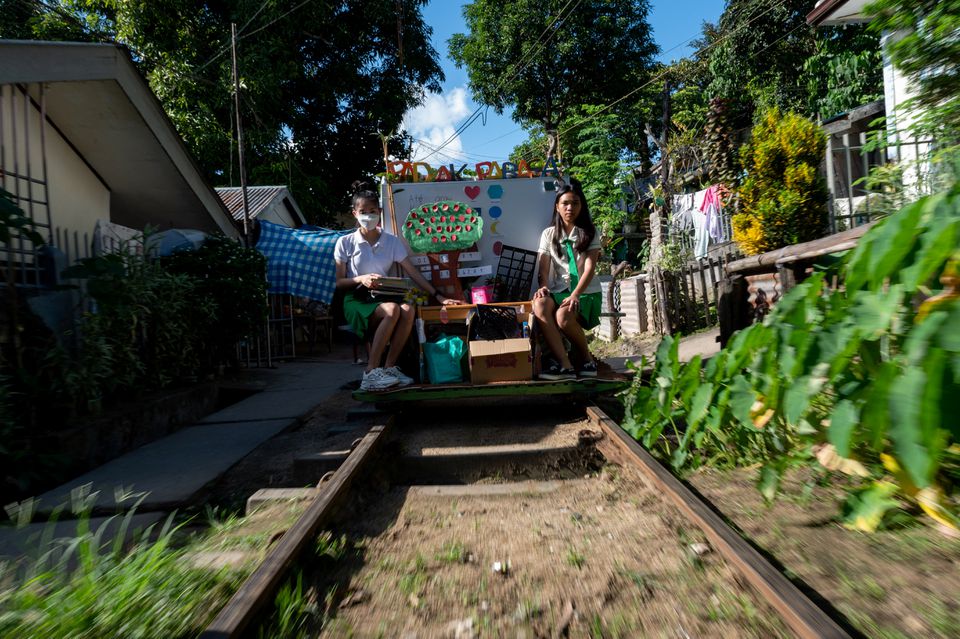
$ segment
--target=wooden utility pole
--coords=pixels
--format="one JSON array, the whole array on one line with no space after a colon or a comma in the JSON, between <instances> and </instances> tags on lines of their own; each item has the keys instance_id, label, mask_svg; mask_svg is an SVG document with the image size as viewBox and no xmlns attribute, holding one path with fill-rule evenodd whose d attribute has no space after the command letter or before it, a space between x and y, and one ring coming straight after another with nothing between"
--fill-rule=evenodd
<instances>
[{"instance_id":1,"label":"wooden utility pole","mask_svg":"<svg viewBox=\"0 0 960 639\"><path fill-rule=\"evenodd\" d=\"M670 194L667 188L669 176L669 157L668 152L669 134L669 130L671 119L671 108L669 79L665 83L663 99L663 112L661 146L661 183L664 195L664 203L663 207L664 215L663 219L667 221L670 211Z\"/></svg>"},{"instance_id":2,"label":"wooden utility pole","mask_svg":"<svg viewBox=\"0 0 960 639\"><path fill-rule=\"evenodd\" d=\"M385 170L385 180L388 202L393 233L399 237L401 230L398 224L395 206L394 192L390 178L390 164L388 146L390 136L378 132L382 145L383 155Z\"/></svg>"},{"instance_id":3,"label":"wooden utility pole","mask_svg":"<svg viewBox=\"0 0 960 639\"><path fill-rule=\"evenodd\" d=\"M240 89L237 60L236 47L237 40L235 23L231 23L232 47L232 68L236 117L236 122L238 145L238 153L243 209L243 232L245 245L249 246L250 223L249 216L249 205L244 157L243 131L240 108Z\"/></svg>"},{"instance_id":4,"label":"wooden utility pole","mask_svg":"<svg viewBox=\"0 0 960 639\"><path fill-rule=\"evenodd\" d=\"M670 93L669 80L664 85L663 104L662 133L659 139L654 136L649 123L646 128L648 135L658 147L660 154L660 189L663 200L662 205L651 207L650 220L650 256L655 259L660 255L664 241L664 230L670 216L671 202L671 194L668 188L668 182L670 174L668 146L670 119ZM672 334L673 328L667 299L669 292L663 271L657 265L648 270L649 275L645 294L648 309L656 316L660 318L660 332L665 335Z\"/></svg>"}]
</instances>

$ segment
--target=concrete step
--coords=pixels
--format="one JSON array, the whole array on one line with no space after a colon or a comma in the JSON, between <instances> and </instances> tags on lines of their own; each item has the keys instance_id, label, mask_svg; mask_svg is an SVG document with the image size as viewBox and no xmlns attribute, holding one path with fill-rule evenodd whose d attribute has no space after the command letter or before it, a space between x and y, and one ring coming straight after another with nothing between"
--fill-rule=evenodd
<instances>
[{"instance_id":1,"label":"concrete step","mask_svg":"<svg viewBox=\"0 0 960 639\"><path fill-rule=\"evenodd\" d=\"M328 435L339 434L358 431L366 431L368 425L360 421L354 421L352 422L343 422L333 423L328 426L327 433Z\"/></svg>"},{"instance_id":2,"label":"concrete step","mask_svg":"<svg viewBox=\"0 0 960 639\"><path fill-rule=\"evenodd\" d=\"M506 496L515 495L532 495L547 494L555 492L564 486L579 482L592 481L591 480L562 480L528 481L499 483L456 485L414 485L409 487L408 496L474 497Z\"/></svg>"},{"instance_id":3,"label":"concrete step","mask_svg":"<svg viewBox=\"0 0 960 639\"><path fill-rule=\"evenodd\" d=\"M314 499L317 493L316 488L268 488L260 489L248 498L246 505L246 515L250 515L259 508L265 505L280 502L288 502Z\"/></svg>"},{"instance_id":4,"label":"concrete step","mask_svg":"<svg viewBox=\"0 0 960 639\"><path fill-rule=\"evenodd\" d=\"M515 444L479 447L469 447L423 453L407 453L398 458L394 474L394 481L413 484L465 484L491 479L497 482L510 482L532 480L574 479L598 470L602 465L602 458L593 446L569 445L547 446Z\"/></svg>"}]
</instances>

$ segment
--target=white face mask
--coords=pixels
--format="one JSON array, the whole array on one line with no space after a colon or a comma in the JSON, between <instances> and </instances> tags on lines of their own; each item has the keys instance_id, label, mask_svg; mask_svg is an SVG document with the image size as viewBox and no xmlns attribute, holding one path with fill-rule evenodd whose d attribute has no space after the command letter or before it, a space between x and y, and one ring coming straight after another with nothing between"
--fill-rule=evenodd
<instances>
[{"instance_id":1,"label":"white face mask","mask_svg":"<svg viewBox=\"0 0 960 639\"><path fill-rule=\"evenodd\" d=\"M376 228L379 223L380 219L379 214L373 214L366 213L358 215L358 219L362 227L368 230L372 230Z\"/></svg>"}]
</instances>

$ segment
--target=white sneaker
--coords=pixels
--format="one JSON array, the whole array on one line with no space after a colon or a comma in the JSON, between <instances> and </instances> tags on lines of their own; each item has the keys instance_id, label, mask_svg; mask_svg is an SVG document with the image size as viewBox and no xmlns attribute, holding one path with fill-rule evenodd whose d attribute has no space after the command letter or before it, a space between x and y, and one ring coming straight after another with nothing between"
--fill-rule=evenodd
<instances>
[{"instance_id":1,"label":"white sneaker","mask_svg":"<svg viewBox=\"0 0 960 639\"><path fill-rule=\"evenodd\" d=\"M382 390L395 386L400 382L397 378L387 372L382 368L376 368L363 374L362 380L360 386L360 390L369 391Z\"/></svg>"},{"instance_id":2,"label":"white sneaker","mask_svg":"<svg viewBox=\"0 0 960 639\"><path fill-rule=\"evenodd\" d=\"M393 366L391 367L385 367L383 370L388 374L393 376L399 381L399 385L403 386L412 384L416 380L404 374L398 366Z\"/></svg>"}]
</instances>

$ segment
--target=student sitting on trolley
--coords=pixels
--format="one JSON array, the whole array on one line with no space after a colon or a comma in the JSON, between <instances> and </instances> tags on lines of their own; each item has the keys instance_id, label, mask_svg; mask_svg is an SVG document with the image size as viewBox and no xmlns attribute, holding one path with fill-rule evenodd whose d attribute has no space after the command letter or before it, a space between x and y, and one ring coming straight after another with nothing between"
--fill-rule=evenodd
<instances>
[{"instance_id":1,"label":"student sitting on trolley","mask_svg":"<svg viewBox=\"0 0 960 639\"><path fill-rule=\"evenodd\" d=\"M378 279L387 276L396 263L421 288L440 304L454 304L458 302L444 296L425 279L411 262L406 247L398 237L384 232L380 229L381 211L377 194L356 182L351 208L359 226L356 232L339 238L334 251L337 287L345 290L343 306L345 319L355 334L362 340L371 342L368 361L360 385L360 390L379 390L412 383L413 379L402 372L396 364L411 333L415 318L415 311L412 304L372 299L370 293L378 288Z\"/></svg>"},{"instance_id":2,"label":"student sitting on trolley","mask_svg":"<svg viewBox=\"0 0 960 639\"><path fill-rule=\"evenodd\" d=\"M601 283L594 277L601 246L599 236L590 216L588 205L579 182L571 179L571 183L558 186L554 205L553 224L542 232L539 245L538 288L534 295L533 312L539 322L545 340L554 359L539 375L539 379L554 380L573 379L577 377L597 377L597 365L589 351L584 331L598 325L601 311ZM576 352L581 368L577 372L564 345L563 336L567 338Z\"/></svg>"}]
</instances>

